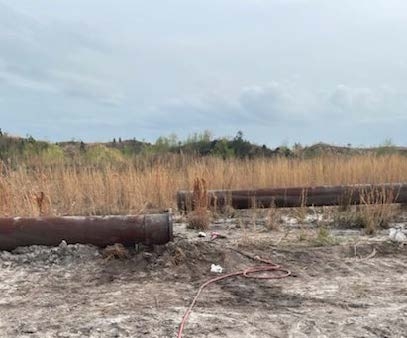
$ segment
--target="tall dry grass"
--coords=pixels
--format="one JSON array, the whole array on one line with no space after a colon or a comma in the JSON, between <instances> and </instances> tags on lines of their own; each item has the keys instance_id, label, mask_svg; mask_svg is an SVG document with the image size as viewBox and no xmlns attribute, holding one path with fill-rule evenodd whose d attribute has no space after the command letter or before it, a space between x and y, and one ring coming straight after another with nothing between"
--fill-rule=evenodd
<instances>
[{"instance_id":1,"label":"tall dry grass","mask_svg":"<svg viewBox=\"0 0 407 338\"><path fill-rule=\"evenodd\" d=\"M120 162L120 165L105 164L101 163L96 166L68 166L62 162L51 166L36 163L35 167L25 164L12 169L3 166L0 177L0 215L34 216L39 214L50 215L82 215L135 213L146 208L162 208L175 207L175 192L180 189L191 189L196 176L206 179L208 189L250 188L349 184L364 183L407 182L407 158L399 155L385 155L381 156L367 155L350 157L336 156L322 157L311 159L289 159L285 158L240 160L236 159L224 160L214 157L194 158L177 155L161 159Z\"/></svg>"}]
</instances>

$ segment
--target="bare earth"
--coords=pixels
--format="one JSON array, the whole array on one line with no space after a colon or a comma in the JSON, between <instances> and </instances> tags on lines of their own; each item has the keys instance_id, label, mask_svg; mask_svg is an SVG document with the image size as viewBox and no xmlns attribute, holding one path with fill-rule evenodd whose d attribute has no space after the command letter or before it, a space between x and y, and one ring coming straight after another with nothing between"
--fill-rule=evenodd
<instances>
[{"instance_id":1,"label":"bare earth","mask_svg":"<svg viewBox=\"0 0 407 338\"><path fill-rule=\"evenodd\" d=\"M132 250L130 259L104 259L100 250L92 246L72 245L55 248L36 247L20 248L12 253L0 251L0 337L175 337L182 317L201 283L216 275L210 272L211 263L220 264L228 273L258 264L243 254L259 255L282 265L294 272L294 277L280 280L258 280L239 277L228 279L211 286L203 292L186 325L183 337L407 337L407 247L389 241L386 230L373 237L362 236L359 230L331 231L337 241L333 244L321 246L313 240L316 231L311 223L301 228L284 225L280 230L266 230L260 220L250 225L251 220L223 219L213 224L210 231L216 230L227 237L213 240L197 237L197 231L187 230L184 223L175 224L175 241L165 246Z\"/></svg>"}]
</instances>

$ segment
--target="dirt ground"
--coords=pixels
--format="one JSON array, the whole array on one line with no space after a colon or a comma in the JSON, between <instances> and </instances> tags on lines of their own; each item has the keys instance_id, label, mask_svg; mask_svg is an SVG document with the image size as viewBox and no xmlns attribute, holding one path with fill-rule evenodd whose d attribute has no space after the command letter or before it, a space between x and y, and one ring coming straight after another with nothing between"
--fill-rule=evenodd
<instances>
[{"instance_id":1,"label":"dirt ground","mask_svg":"<svg viewBox=\"0 0 407 338\"><path fill-rule=\"evenodd\" d=\"M186 325L183 337L407 337L407 247L390 241L386 229L369 238L360 230L329 229L321 233L317 218L301 222L285 215L279 229L270 230L265 227L266 220L263 216L246 214L228 218L218 218L212 224L207 237L198 237L198 231L187 229L181 217L174 226L175 241L160 247L139 247L131 250L129 259L106 259L99 248L91 246L71 245L54 248L38 247L19 248L13 252L0 252L0 337L175 337L183 315L201 283L217 275L209 271L212 263L221 265L225 272L231 272L259 264L245 255L258 255L280 264L292 271L294 276L279 280L263 280L240 277L231 278L210 286L201 295ZM210 240L210 231L216 231L226 237Z\"/></svg>"}]
</instances>

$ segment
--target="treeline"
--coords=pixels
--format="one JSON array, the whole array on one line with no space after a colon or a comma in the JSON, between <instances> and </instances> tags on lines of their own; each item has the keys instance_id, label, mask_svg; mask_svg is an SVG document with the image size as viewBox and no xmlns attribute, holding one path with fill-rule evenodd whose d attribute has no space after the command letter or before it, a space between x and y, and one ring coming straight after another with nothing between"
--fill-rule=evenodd
<instances>
[{"instance_id":1,"label":"treeline","mask_svg":"<svg viewBox=\"0 0 407 338\"><path fill-rule=\"evenodd\" d=\"M354 155L370 153L381 154L396 153L407 154L406 148L396 147L388 142L379 147L373 148L354 148L349 145L345 147L333 146L321 143L308 147L304 147L297 143L291 147L283 146L271 149L265 145L258 145L248 141L240 130L234 137L214 138L209 131L193 134L185 140L181 140L174 134L164 137L159 137L154 144L136 139L123 140L119 137L105 143L85 143L81 141L75 141L52 143L34 139L31 135L24 138L11 136L0 130L0 160L4 163L36 162L41 163L65 163L96 164L105 162L110 163L121 163L136 158L162 158L177 154L192 156L213 156L225 159L236 158L242 159L264 157L291 157L310 158L327 154L344 155Z\"/></svg>"},{"instance_id":2,"label":"treeline","mask_svg":"<svg viewBox=\"0 0 407 338\"><path fill-rule=\"evenodd\" d=\"M177 136L173 134L168 137L162 137L158 138L155 144L156 150L163 152L168 152L188 154L203 156L208 156L210 155L225 158L251 158L262 157L285 156L294 156L293 152L287 147L279 147L275 149L271 149L264 145L260 146L245 139L242 132L238 131L235 137L230 138L224 137L214 139L209 131L205 131L202 133L197 133L190 136L184 141L178 140Z\"/></svg>"},{"instance_id":3,"label":"treeline","mask_svg":"<svg viewBox=\"0 0 407 338\"><path fill-rule=\"evenodd\" d=\"M294 156L293 152L287 147L279 147L275 149L271 149L264 145L259 146L243 138L243 132L238 132L234 138L213 138L208 131L191 135L185 141L180 141L177 136L173 134L167 137L159 137L154 144L134 139L126 140L118 138L106 143L85 143L81 141L74 141L51 143L34 139L31 135L24 138L11 136L0 131L0 158L3 162L19 160L27 160L35 157L47 161L69 160L76 159L88 160L92 162L109 161L118 161L122 157L127 158L137 156L172 154L181 154L195 156L217 156L225 159L230 158L247 158L281 156Z\"/></svg>"}]
</instances>

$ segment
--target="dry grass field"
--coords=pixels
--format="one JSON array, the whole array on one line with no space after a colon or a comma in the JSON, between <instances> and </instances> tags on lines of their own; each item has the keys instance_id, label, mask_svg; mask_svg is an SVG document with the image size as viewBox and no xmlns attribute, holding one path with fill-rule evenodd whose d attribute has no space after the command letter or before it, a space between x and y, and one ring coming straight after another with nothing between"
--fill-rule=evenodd
<instances>
[{"instance_id":1,"label":"dry grass field","mask_svg":"<svg viewBox=\"0 0 407 338\"><path fill-rule=\"evenodd\" d=\"M285 158L240 160L236 159L223 160L216 157L195 158L181 155L169 155L164 158L142 158L112 163L102 162L98 165L67 164L63 162L48 164L36 162L22 164L12 169L3 164L0 179L0 216L70 215L87 215L136 213L146 209L175 207L175 192L180 189L191 189L195 177L205 178L209 189L277 187L373 183L407 182L407 157L399 155L324 156L311 159L295 159Z\"/></svg>"},{"instance_id":2,"label":"dry grass field","mask_svg":"<svg viewBox=\"0 0 407 338\"><path fill-rule=\"evenodd\" d=\"M200 286L217 275L211 272L212 264L220 265L227 274L257 266L252 257L258 256L283 266L293 273L291 277L279 280L248 279L241 276L220 281L203 292L187 322L183 337L399 337L406 332L406 271L407 245L390 239L388 226L406 233L407 214L400 206L387 204L375 199L372 205L311 208L232 210L209 213L200 202L201 214L174 214L174 240L162 246L142 246L124 248L120 254L90 245L69 244L51 248L42 246L20 247L11 252L0 250L0 337L175 337L184 314ZM200 187L198 201L203 198L205 189L218 189L407 182L407 157L396 155L323 156L310 159L284 158L240 160L234 159L225 160L215 157L191 157L167 154L161 157L141 157L125 160L85 164L75 161L26 161L0 168L0 216L125 214L176 207L176 190ZM198 227L206 236L198 236Z\"/></svg>"}]
</instances>

